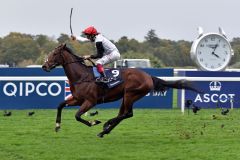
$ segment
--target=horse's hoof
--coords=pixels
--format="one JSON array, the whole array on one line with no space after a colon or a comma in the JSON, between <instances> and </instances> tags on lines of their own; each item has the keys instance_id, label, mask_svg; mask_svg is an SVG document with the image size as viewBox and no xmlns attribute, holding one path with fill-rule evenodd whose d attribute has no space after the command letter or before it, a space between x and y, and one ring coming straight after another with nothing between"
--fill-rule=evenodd
<instances>
[{"instance_id":1,"label":"horse's hoof","mask_svg":"<svg viewBox=\"0 0 240 160\"><path fill-rule=\"evenodd\" d=\"M60 130L60 126L56 127L55 128L55 132L61 131Z\"/></svg>"},{"instance_id":2,"label":"horse's hoof","mask_svg":"<svg viewBox=\"0 0 240 160\"><path fill-rule=\"evenodd\" d=\"M98 120L93 121L95 122L95 125L100 124L102 122Z\"/></svg>"},{"instance_id":3,"label":"horse's hoof","mask_svg":"<svg viewBox=\"0 0 240 160\"><path fill-rule=\"evenodd\" d=\"M99 138L103 138L104 134L102 133L100 133L97 135Z\"/></svg>"},{"instance_id":4,"label":"horse's hoof","mask_svg":"<svg viewBox=\"0 0 240 160\"><path fill-rule=\"evenodd\" d=\"M97 120L93 120L95 121L90 122L91 126L93 126L101 123L101 121Z\"/></svg>"}]
</instances>

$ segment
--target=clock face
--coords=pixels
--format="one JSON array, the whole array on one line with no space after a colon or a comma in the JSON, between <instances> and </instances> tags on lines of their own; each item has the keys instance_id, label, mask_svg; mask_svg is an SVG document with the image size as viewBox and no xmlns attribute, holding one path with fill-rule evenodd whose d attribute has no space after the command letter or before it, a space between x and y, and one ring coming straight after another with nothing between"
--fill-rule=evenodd
<instances>
[{"instance_id":1,"label":"clock face","mask_svg":"<svg viewBox=\"0 0 240 160\"><path fill-rule=\"evenodd\" d=\"M231 47L229 43L223 36L216 34L211 34L204 36L199 42L196 48L196 61L200 67L204 70L215 71L223 70L228 64L230 62L231 56Z\"/></svg>"}]
</instances>

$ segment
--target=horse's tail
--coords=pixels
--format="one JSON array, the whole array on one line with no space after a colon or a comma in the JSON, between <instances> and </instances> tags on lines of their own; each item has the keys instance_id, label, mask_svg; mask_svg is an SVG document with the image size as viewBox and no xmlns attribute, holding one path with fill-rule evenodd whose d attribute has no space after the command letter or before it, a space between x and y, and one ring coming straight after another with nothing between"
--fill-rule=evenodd
<instances>
[{"instance_id":1,"label":"horse's tail","mask_svg":"<svg viewBox=\"0 0 240 160\"><path fill-rule=\"evenodd\" d=\"M198 93L203 93L197 89L196 88L192 86L191 82L183 79L182 80L172 81L166 81L162 79L155 77L152 76L153 84L155 92L156 91L164 91L168 89L168 88L183 89L191 90Z\"/></svg>"}]
</instances>

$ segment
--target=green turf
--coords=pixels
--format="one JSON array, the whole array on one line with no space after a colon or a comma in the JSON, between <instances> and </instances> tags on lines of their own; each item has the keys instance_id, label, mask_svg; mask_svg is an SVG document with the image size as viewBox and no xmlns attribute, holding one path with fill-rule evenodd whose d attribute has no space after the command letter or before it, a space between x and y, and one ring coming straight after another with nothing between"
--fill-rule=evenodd
<instances>
[{"instance_id":1,"label":"green turf","mask_svg":"<svg viewBox=\"0 0 240 160\"><path fill-rule=\"evenodd\" d=\"M90 128L76 121L74 117L75 109L69 109L63 111L62 129L58 134L54 132L56 110L35 110L36 114L32 117L27 116L27 110L13 111L13 115L9 117L0 116L0 160L83 160L158 160L226 160L239 159L240 155L240 110L235 109L226 116L220 115L220 110L201 110L197 116L192 113L183 115L177 109L167 110L134 109L134 117L123 121L118 127L113 130L111 134L107 135L102 139L95 136L102 130L102 124ZM103 122L117 114L118 110L105 110L101 109L98 116L90 117L82 116L88 119L97 119ZM214 113L216 115L216 119L211 118Z\"/></svg>"}]
</instances>

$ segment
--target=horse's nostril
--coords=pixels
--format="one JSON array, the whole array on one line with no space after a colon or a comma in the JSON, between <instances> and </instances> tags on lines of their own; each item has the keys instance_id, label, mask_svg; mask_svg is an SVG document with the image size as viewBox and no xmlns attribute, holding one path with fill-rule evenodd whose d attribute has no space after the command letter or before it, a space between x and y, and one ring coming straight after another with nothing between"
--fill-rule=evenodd
<instances>
[{"instance_id":1,"label":"horse's nostril","mask_svg":"<svg viewBox=\"0 0 240 160\"><path fill-rule=\"evenodd\" d=\"M44 71L47 71L47 66L45 65L43 65L42 68Z\"/></svg>"}]
</instances>

